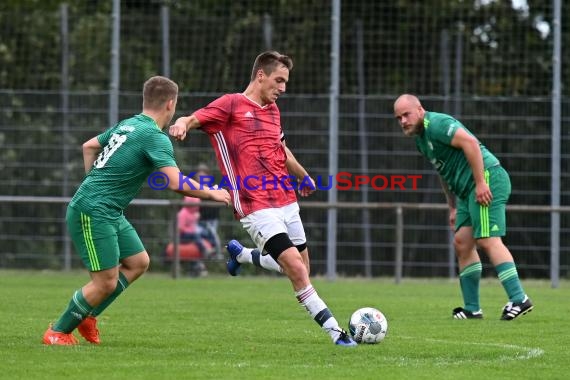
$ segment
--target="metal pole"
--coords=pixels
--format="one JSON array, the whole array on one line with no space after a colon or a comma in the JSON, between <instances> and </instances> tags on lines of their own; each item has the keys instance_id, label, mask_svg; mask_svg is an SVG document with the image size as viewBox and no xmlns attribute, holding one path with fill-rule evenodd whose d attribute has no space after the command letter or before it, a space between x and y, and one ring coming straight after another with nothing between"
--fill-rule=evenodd
<instances>
[{"instance_id":1,"label":"metal pole","mask_svg":"<svg viewBox=\"0 0 570 380\"><path fill-rule=\"evenodd\" d=\"M462 62L463 40L463 35L464 25L461 23L459 23L456 37L455 64L455 84L454 88L455 96L455 103L454 116L458 119L460 116L462 111L461 104L461 95L462 73Z\"/></svg>"},{"instance_id":2,"label":"metal pole","mask_svg":"<svg viewBox=\"0 0 570 380\"><path fill-rule=\"evenodd\" d=\"M463 41L463 32L465 27L463 23L459 23L456 33L455 68L455 77L454 90L455 94L454 111L454 117L459 118L461 117L462 109L461 100L462 102L462 75ZM454 233L450 231L448 234L448 249L449 253L448 257L449 269L449 278L456 278L456 263L455 252L453 244Z\"/></svg>"},{"instance_id":3,"label":"metal pole","mask_svg":"<svg viewBox=\"0 0 570 380\"><path fill-rule=\"evenodd\" d=\"M450 113L449 101L451 90L451 70L449 42L449 33L447 29L443 29L440 34L440 50L441 90L444 96L444 100L443 111L446 113Z\"/></svg>"},{"instance_id":4,"label":"metal pole","mask_svg":"<svg viewBox=\"0 0 570 380\"><path fill-rule=\"evenodd\" d=\"M263 37L265 48L268 50L272 48L272 41L273 29L272 20L271 16L267 13L266 12L263 16Z\"/></svg>"},{"instance_id":5,"label":"metal pole","mask_svg":"<svg viewBox=\"0 0 570 380\"><path fill-rule=\"evenodd\" d=\"M64 3L60 5L60 22L61 44L61 106L63 135L62 142L63 148L62 167L64 168L63 173L62 196L67 198L69 194L69 172L68 168L69 164L69 108L69 33L68 10L68 5ZM65 271L71 270L71 248L69 236L64 216L62 226L63 258ZM64 204L62 208L62 213L65 217L67 206Z\"/></svg>"},{"instance_id":6,"label":"metal pole","mask_svg":"<svg viewBox=\"0 0 570 380\"><path fill-rule=\"evenodd\" d=\"M368 174L368 151L366 129L366 117L365 82L364 53L363 30L362 20L357 20L356 25L357 59L357 69L358 91L359 95L358 108L359 143L360 151L360 164L362 174ZM362 210L362 219L364 251L364 262L365 276L369 278L372 277L371 231L370 230L370 211L366 208ZM361 191L361 198L363 203L368 203L368 188L364 187Z\"/></svg>"},{"instance_id":7,"label":"metal pole","mask_svg":"<svg viewBox=\"0 0 570 380\"><path fill-rule=\"evenodd\" d=\"M340 33L341 0L332 0L331 29L331 73L330 77L331 83L329 97L329 173L334 176L338 171L338 105L339 87ZM328 250L327 259L327 279L332 280L336 279L337 243L337 238L336 234L337 224L337 209L330 207L327 212L328 216L327 243ZM329 204L333 204L337 202L337 193L336 189L333 185L328 193L328 200Z\"/></svg>"},{"instance_id":8,"label":"metal pole","mask_svg":"<svg viewBox=\"0 0 570 380\"><path fill-rule=\"evenodd\" d=\"M396 209L396 239L395 262L395 283L398 284L401 282L403 271L403 231L404 227L403 214L403 208L399 205Z\"/></svg>"},{"instance_id":9,"label":"metal pole","mask_svg":"<svg viewBox=\"0 0 570 380\"><path fill-rule=\"evenodd\" d=\"M173 205L172 210L172 214L174 218L173 227L173 246L172 269L172 275L174 279L179 279L181 274L180 255L180 235L179 230L177 213L179 208L175 205Z\"/></svg>"},{"instance_id":10,"label":"metal pole","mask_svg":"<svg viewBox=\"0 0 570 380\"><path fill-rule=\"evenodd\" d=\"M451 87L451 77L449 39L449 32L445 29L441 31L440 40L440 62L442 81L442 91L444 95L444 102L443 109L445 113L451 113L450 105ZM448 276L451 280L456 277L456 260L455 251L453 243L454 235L452 231L450 230L447 235L448 235L447 241L448 245Z\"/></svg>"},{"instance_id":11,"label":"metal pole","mask_svg":"<svg viewBox=\"0 0 570 380\"><path fill-rule=\"evenodd\" d=\"M161 15L162 37L162 72L164 77L170 77L170 49L169 38L170 34L169 27L170 22L169 19L169 6L165 4L161 6Z\"/></svg>"},{"instance_id":12,"label":"metal pole","mask_svg":"<svg viewBox=\"0 0 570 380\"><path fill-rule=\"evenodd\" d=\"M109 96L109 126L115 125L118 121L118 108L119 98L120 76L120 0L113 0L112 17L111 15L112 23L111 59L110 66L111 76Z\"/></svg>"},{"instance_id":13,"label":"metal pole","mask_svg":"<svg viewBox=\"0 0 570 380\"><path fill-rule=\"evenodd\" d=\"M556 207L560 206L561 144L560 146L561 132L561 62L562 58L561 53L561 25L562 21L561 12L561 0L553 0L553 20L554 36L553 54L552 58L553 62L552 91L552 117L551 122L552 130L552 134L551 138L552 142L551 181L551 206ZM556 289L559 285L560 263L560 212L551 212L551 245L550 250L551 254L550 267L551 286Z\"/></svg>"}]
</instances>

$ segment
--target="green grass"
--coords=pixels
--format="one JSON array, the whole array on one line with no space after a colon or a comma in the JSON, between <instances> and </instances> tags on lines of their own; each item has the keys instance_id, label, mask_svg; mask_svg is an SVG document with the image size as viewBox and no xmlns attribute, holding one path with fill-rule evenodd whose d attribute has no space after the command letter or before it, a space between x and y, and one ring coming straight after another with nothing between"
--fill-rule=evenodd
<instances>
[{"instance_id":1,"label":"green grass","mask_svg":"<svg viewBox=\"0 0 570 380\"><path fill-rule=\"evenodd\" d=\"M316 278L312 283L344 327L351 312L360 307L373 306L384 312L389 322L388 335L382 343L375 345L361 345L353 349L335 346L296 301L287 279L278 277L215 277L174 280L158 274L148 274L132 286L100 318L102 344L96 347L81 340L81 345L73 347L54 347L41 345L41 337L49 322L57 318L68 302L73 291L87 281L87 273L2 272L0 274L0 378L15 379L296 379L567 379L569 370L570 324L569 316L570 284L564 281L559 289L551 289L548 282L525 281L524 285L537 307L533 312L511 322L498 321L500 310L506 301L501 287L496 280L483 280L481 292L485 320L456 321L451 319L450 310L460 304L459 288L455 282L446 280L407 280L397 286L390 280L339 279L335 283Z\"/></svg>"}]
</instances>

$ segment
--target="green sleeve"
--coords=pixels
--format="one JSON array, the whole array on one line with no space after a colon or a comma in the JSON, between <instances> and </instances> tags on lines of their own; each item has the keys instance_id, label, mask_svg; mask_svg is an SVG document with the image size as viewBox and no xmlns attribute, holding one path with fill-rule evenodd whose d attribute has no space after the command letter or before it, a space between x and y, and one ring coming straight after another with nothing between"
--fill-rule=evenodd
<instances>
[{"instance_id":1,"label":"green sleeve","mask_svg":"<svg viewBox=\"0 0 570 380\"><path fill-rule=\"evenodd\" d=\"M455 134L459 128L464 128L462 124L454 118L450 117L445 117L437 121L437 123L433 123L430 127L431 133L430 137L432 141L437 141L446 145L451 145L451 142Z\"/></svg>"},{"instance_id":2,"label":"green sleeve","mask_svg":"<svg viewBox=\"0 0 570 380\"><path fill-rule=\"evenodd\" d=\"M106 146L112 134L112 132L114 129L114 127L110 127L112 128L109 128L105 131L97 136L98 141L103 147Z\"/></svg>"},{"instance_id":3,"label":"green sleeve","mask_svg":"<svg viewBox=\"0 0 570 380\"><path fill-rule=\"evenodd\" d=\"M166 167L170 166L177 167L177 165L174 156L174 150L171 142L167 136L163 133L157 133L152 135L149 139L148 144L146 144L145 154L147 158L152 164L156 168Z\"/></svg>"}]
</instances>

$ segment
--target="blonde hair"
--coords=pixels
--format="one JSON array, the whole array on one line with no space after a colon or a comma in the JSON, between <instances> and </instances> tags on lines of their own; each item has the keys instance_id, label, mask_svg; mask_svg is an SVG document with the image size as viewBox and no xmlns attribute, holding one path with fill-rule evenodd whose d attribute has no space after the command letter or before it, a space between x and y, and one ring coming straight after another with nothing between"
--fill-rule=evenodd
<instances>
[{"instance_id":1,"label":"blonde hair","mask_svg":"<svg viewBox=\"0 0 570 380\"><path fill-rule=\"evenodd\" d=\"M161 76L153 76L144 83L143 90L143 109L158 110L162 108L168 101L176 99L178 95L178 85L173 81L168 78Z\"/></svg>"}]
</instances>

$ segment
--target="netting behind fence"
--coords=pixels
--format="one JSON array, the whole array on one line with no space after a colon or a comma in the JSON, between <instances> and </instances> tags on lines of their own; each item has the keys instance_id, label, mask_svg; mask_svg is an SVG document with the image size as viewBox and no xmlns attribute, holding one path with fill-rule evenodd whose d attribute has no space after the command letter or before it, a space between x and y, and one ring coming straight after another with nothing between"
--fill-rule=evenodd
<instances>
[{"instance_id":1,"label":"netting behind fence","mask_svg":"<svg viewBox=\"0 0 570 380\"><path fill-rule=\"evenodd\" d=\"M405 0L395 2L343 1L341 11L341 35L339 119L339 172L374 175L421 175L417 190L393 190L373 191L370 187L339 192L340 201L440 203L444 199L432 167L415 151L413 141L404 137L392 117L393 98L404 91L418 94L428 109L454 114L496 154L512 176L514 204L546 205L550 203L553 26L552 2L498 1L443 1L421 2ZM286 94L279 101L288 144L313 176L328 178L329 140L329 106L332 3L328 1L133 1L121 1L119 112L121 118L140 112L142 83L151 75L167 73L180 84L181 92L177 115L190 113L224 92L241 92L248 83L253 59L262 50L272 48L291 55L295 63ZM3 174L0 183L1 195L70 196L84 175L80 144L109 126L112 38L112 1L54 1L5 2L0 7L0 165ZM0 254L32 258L47 251L53 256L60 252L59 208L34 207L35 211L12 203L1 214L0 225L5 241ZM509 236L518 259L537 276L545 275L549 257L549 216L518 213L509 216ZM433 274L442 274L438 265L448 248L444 214L420 211L406 215L408 239L406 253L410 262L433 264ZM564 54L570 45L569 6L563 3L562 34L562 70L561 203L567 205L570 201L568 166L570 162L570 103L569 92L570 66ZM356 272L363 259L362 210L339 212L339 261L348 272ZM206 136L194 132L188 142L174 144L180 168L187 173L200 162L216 165ZM317 273L324 271L326 244L326 212L303 210ZM393 240L393 216L376 211L371 214L374 259L384 264ZM162 211L137 209L137 224L150 218L164 218ZM567 215L562 215L562 254L569 249ZM161 246L161 233L150 228L141 235ZM144 188L141 198L174 197ZM316 193L312 200L327 200L326 191ZM227 215L226 225L237 224Z\"/></svg>"}]
</instances>

